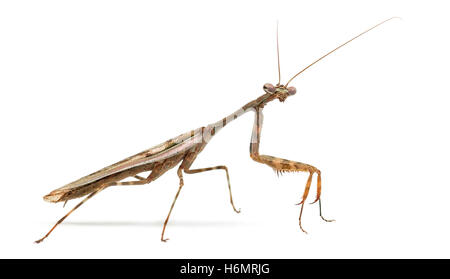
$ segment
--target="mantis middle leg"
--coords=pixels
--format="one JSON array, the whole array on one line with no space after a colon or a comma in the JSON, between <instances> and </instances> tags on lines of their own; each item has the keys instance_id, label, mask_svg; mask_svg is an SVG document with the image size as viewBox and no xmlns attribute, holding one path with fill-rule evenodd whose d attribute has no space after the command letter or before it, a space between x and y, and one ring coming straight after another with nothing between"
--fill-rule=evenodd
<instances>
[{"instance_id":1,"label":"mantis middle leg","mask_svg":"<svg viewBox=\"0 0 450 279\"><path fill-rule=\"evenodd\" d=\"M162 232L161 237L161 241L165 242L169 239L164 238L164 234L171 214L174 207L177 199L184 185L184 181L182 171L189 174L199 173L212 170L221 169L225 170L227 177L228 184L231 204L235 212L240 213L240 209L236 210L233 200L232 195L230 181L227 166L219 166L206 168L196 169L189 169L199 152L195 151L186 155L177 171L177 174L179 178L179 188L176 194L171 206L168 214L164 223Z\"/></svg>"},{"instance_id":2,"label":"mantis middle leg","mask_svg":"<svg viewBox=\"0 0 450 279\"><path fill-rule=\"evenodd\" d=\"M230 202L234 211L237 213L241 213L241 209L237 210L234 204L232 194L230 180L228 170L229 169L225 166L216 166L214 167L203 168L197 169L189 169L185 170L185 173L192 174L204 172L208 171L221 169L225 170L228 184L230 200Z\"/></svg>"}]
</instances>

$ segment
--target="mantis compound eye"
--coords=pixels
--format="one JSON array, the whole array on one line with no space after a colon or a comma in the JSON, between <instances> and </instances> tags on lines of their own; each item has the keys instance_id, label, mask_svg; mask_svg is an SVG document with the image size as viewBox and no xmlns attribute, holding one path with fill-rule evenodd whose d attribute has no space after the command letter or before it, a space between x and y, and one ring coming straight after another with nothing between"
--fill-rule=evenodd
<instances>
[{"instance_id":1,"label":"mantis compound eye","mask_svg":"<svg viewBox=\"0 0 450 279\"><path fill-rule=\"evenodd\" d=\"M263 87L264 91L268 93L273 94L275 91L275 87L271 84L270 83L266 83Z\"/></svg>"},{"instance_id":2,"label":"mantis compound eye","mask_svg":"<svg viewBox=\"0 0 450 279\"><path fill-rule=\"evenodd\" d=\"M294 87L289 87L287 88L288 90L288 95L295 95L296 93L296 88Z\"/></svg>"}]
</instances>

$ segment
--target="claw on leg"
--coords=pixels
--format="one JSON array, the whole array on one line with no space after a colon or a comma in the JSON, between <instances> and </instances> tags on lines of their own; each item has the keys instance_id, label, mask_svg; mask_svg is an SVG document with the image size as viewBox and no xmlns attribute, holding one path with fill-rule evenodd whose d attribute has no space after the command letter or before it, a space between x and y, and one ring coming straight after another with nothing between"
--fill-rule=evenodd
<instances>
[{"instance_id":1,"label":"claw on leg","mask_svg":"<svg viewBox=\"0 0 450 279\"><path fill-rule=\"evenodd\" d=\"M302 199L302 201L298 204L300 205L301 203L301 207L299 219L299 225L301 230L305 233L307 233L303 228L301 223L301 219L305 202L306 199L308 195L312 180L313 172L310 172L310 174L307 181L304 192Z\"/></svg>"},{"instance_id":2,"label":"claw on leg","mask_svg":"<svg viewBox=\"0 0 450 279\"><path fill-rule=\"evenodd\" d=\"M295 205L299 205L304 203L309 193L309 190L311 185L313 173L311 171L307 181L304 192L302 199L302 201Z\"/></svg>"},{"instance_id":3,"label":"claw on leg","mask_svg":"<svg viewBox=\"0 0 450 279\"><path fill-rule=\"evenodd\" d=\"M301 223L301 219L304 206L304 203L302 203L301 208L299 220L299 225L301 230L306 234L307 234L307 231L304 230Z\"/></svg>"},{"instance_id":4,"label":"claw on leg","mask_svg":"<svg viewBox=\"0 0 450 279\"><path fill-rule=\"evenodd\" d=\"M336 220L332 219L325 219L322 215L321 204L321 200L319 197L319 208L320 216L324 221L329 222L333 222Z\"/></svg>"},{"instance_id":5,"label":"claw on leg","mask_svg":"<svg viewBox=\"0 0 450 279\"><path fill-rule=\"evenodd\" d=\"M310 204L312 204L316 203L319 199L320 201L321 189L321 172L319 171L317 171L317 192L315 200Z\"/></svg>"}]
</instances>

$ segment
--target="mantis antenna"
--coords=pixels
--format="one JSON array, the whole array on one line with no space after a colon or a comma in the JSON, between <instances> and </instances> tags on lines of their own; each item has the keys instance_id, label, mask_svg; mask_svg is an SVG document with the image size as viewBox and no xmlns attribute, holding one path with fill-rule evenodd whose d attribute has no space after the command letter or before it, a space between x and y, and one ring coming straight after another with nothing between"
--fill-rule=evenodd
<instances>
[{"instance_id":1,"label":"mantis antenna","mask_svg":"<svg viewBox=\"0 0 450 279\"><path fill-rule=\"evenodd\" d=\"M278 75L279 79L277 84L278 86L281 82L281 77L280 64L279 47L278 28L279 30L278 25L278 20L277 23L276 35L277 47L277 52L278 68Z\"/></svg>"},{"instance_id":2,"label":"mantis antenna","mask_svg":"<svg viewBox=\"0 0 450 279\"><path fill-rule=\"evenodd\" d=\"M296 74L287 82L285 86L287 87L290 82L294 79L313 65L315 64L324 58L337 50L342 47L366 33L379 26L386 22L396 18L401 19L398 17L393 17L388 19L387 19L377 24L363 32L349 40L322 56Z\"/></svg>"}]
</instances>

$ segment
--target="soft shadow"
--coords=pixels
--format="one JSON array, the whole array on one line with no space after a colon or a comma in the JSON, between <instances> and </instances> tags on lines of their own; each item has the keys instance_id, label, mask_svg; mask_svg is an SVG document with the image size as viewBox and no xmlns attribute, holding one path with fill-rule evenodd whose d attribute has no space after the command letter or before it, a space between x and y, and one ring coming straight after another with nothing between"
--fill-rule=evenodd
<instances>
[{"instance_id":1,"label":"soft shadow","mask_svg":"<svg viewBox=\"0 0 450 279\"><path fill-rule=\"evenodd\" d=\"M60 225L73 226L126 226L149 227L161 227L164 223L161 221L142 222L136 221L113 221L103 222L99 221L79 222L75 222L65 222ZM170 226L187 227L220 227L241 226L246 225L246 223L235 221L174 221L169 223Z\"/></svg>"}]
</instances>

